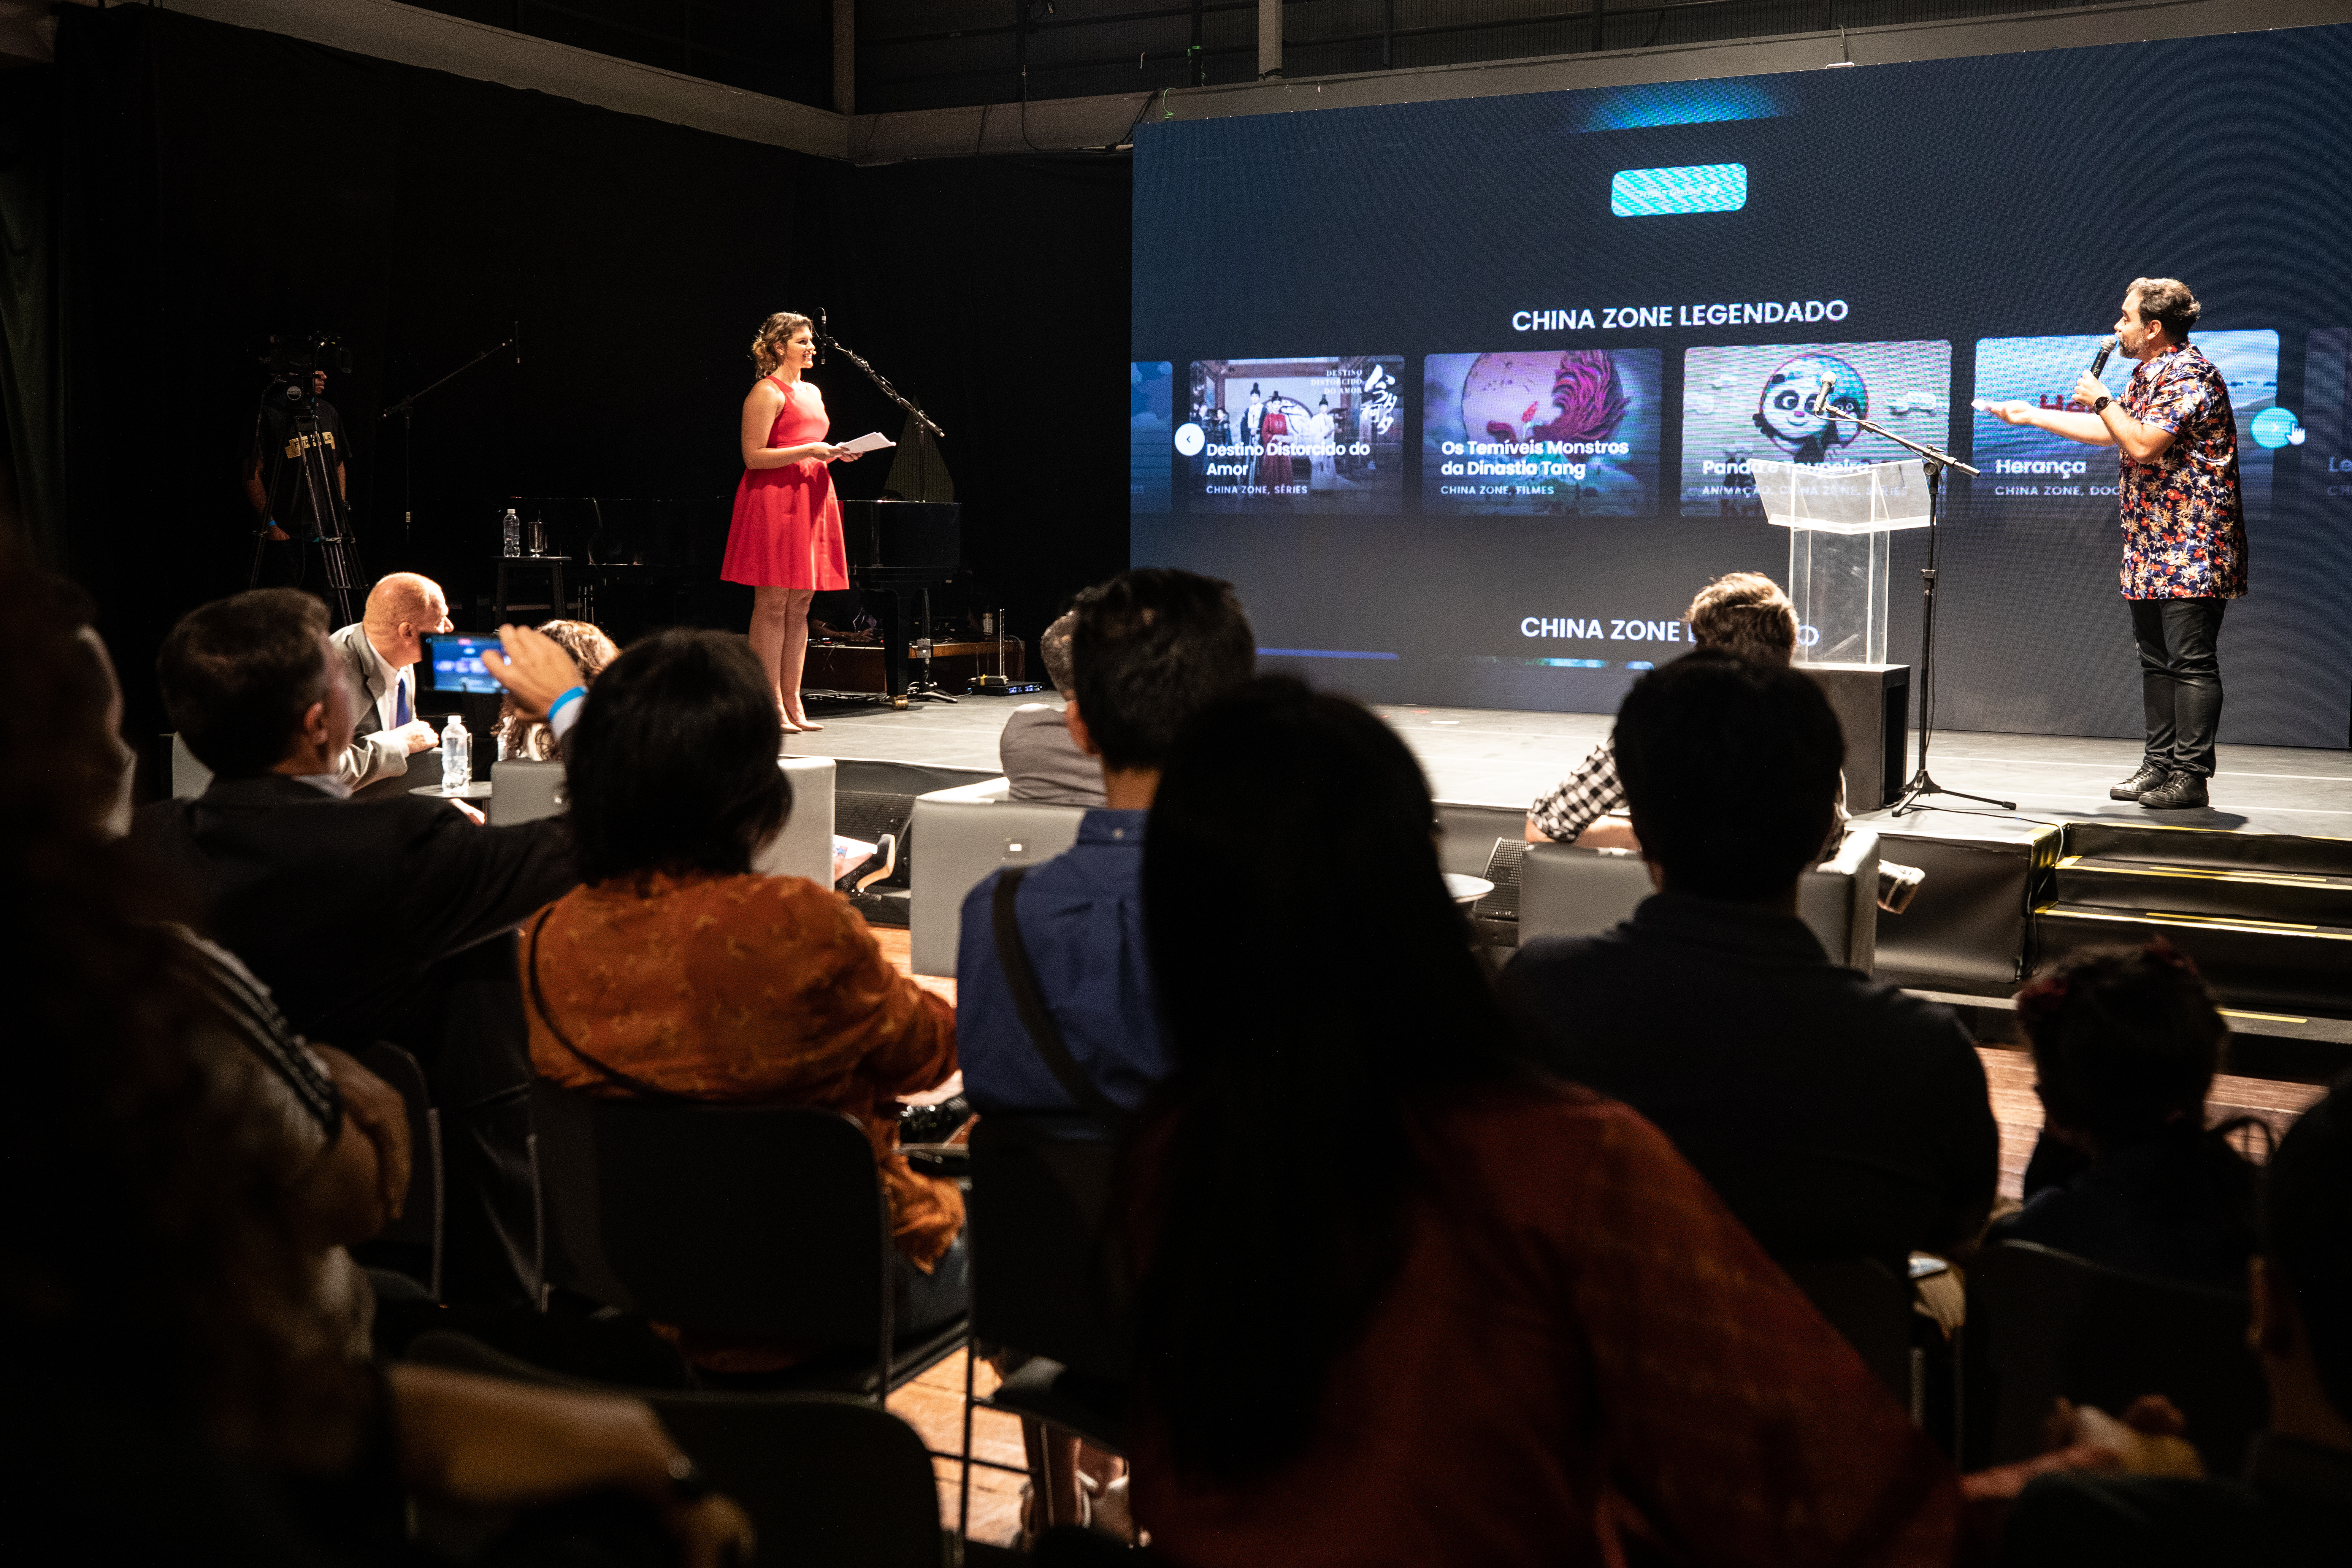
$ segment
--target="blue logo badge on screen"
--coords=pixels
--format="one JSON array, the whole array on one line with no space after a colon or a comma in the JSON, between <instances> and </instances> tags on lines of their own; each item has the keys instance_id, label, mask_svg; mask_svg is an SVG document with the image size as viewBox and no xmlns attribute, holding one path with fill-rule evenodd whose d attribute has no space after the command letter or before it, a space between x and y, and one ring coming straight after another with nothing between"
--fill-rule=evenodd
<instances>
[{"instance_id":1,"label":"blue logo badge on screen","mask_svg":"<svg viewBox=\"0 0 2352 1568\"><path fill-rule=\"evenodd\" d=\"M1742 163L1620 171L1612 178L1611 192L1612 214L1622 216L1738 211L1746 205L1748 173Z\"/></svg>"}]
</instances>

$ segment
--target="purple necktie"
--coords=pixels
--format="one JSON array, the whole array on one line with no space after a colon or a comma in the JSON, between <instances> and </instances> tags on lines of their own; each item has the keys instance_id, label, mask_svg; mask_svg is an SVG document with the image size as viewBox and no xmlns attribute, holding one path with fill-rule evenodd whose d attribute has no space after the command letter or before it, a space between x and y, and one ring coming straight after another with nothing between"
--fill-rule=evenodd
<instances>
[{"instance_id":1,"label":"purple necktie","mask_svg":"<svg viewBox=\"0 0 2352 1568\"><path fill-rule=\"evenodd\" d=\"M404 675L395 679L395 691L394 727L403 726L411 721L412 716L410 708Z\"/></svg>"}]
</instances>

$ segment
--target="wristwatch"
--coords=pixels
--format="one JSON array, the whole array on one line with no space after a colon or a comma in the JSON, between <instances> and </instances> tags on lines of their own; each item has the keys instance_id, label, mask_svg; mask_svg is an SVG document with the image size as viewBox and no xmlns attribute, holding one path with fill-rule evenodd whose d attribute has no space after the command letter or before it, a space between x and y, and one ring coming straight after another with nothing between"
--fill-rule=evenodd
<instances>
[{"instance_id":1,"label":"wristwatch","mask_svg":"<svg viewBox=\"0 0 2352 1568\"><path fill-rule=\"evenodd\" d=\"M2110 395L2103 395L2093 404L2091 411L2095 415L2100 414L2116 400Z\"/></svg>"}]
</instances>

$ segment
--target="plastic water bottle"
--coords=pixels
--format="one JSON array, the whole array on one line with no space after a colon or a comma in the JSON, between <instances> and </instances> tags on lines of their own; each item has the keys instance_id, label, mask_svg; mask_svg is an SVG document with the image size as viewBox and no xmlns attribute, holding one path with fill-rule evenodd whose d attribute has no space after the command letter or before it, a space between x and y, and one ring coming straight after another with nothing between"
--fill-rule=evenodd
<instances>
[{"instance_id":1,"label":"plastic water bottle","mask_svg":"<svg viewBox=\"0 0 2352 1568\"><path fill-rule=\"evenodd\" d=\"M521 552L521 524L516 510L510 508L506 510L502 521L503 531L503 553L509 557L519 557Z\"/></svg>"},{"instance_id":2,"label":"plastic water bottle","mask_svg":"<svg viewBox=\"0 0 2352 1568\"><path fill-rule=\"evenodd\" d=\"M471 738L459 715L452 712L442 732L441 741L444 793L454 794L462 791L470 784Z\"/></svg>"}]
</instances>

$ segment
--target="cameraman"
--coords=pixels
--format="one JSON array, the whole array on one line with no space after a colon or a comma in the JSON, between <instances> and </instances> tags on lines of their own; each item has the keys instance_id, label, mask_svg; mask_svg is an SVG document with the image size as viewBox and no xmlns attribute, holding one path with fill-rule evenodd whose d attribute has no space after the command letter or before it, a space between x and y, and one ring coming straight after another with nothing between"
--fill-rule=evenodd
<instances>
[{"instance_id":1,"label":"cameraman","mask_svg":"<svg viewBox=\"0 0 2352 1568\"><path fill-rule=\"evenodd\" d=\"M298 585L301 580L301 544L320 535L324 521L315 514L312 496L303 482L302 443L307 438L294 428L307 404L316 414L319 442L325 447L333 475L335 509L340 511L348 500L343 433L338 412L322 395L329 376L324 369L313 369L308 374L309 398L302 397L300 373L265 394L257 422L255 440L245 471L245 490L262 527L263 538L272 543L293 542L294 552L268 552L279 564L268 574L277 583Z\"/></svg>"}]
</instances>

